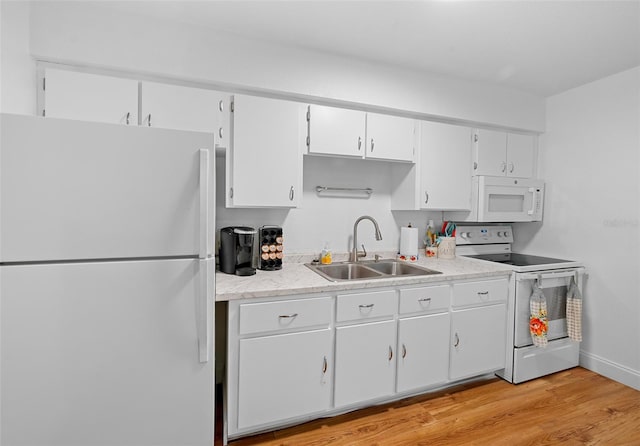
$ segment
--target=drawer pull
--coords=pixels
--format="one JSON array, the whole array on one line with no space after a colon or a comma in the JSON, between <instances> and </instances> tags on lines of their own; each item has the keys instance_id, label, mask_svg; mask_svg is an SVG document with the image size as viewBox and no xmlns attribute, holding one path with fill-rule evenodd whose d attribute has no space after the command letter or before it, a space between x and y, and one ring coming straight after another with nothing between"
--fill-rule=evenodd
<instances>
[{"instance_id":1,"label":"drawer pull","mask_svg":"<svg viewBox=\"0 0 640 446\"><path fill-rule=\"evenodd\" d=\"M489 295L489 291L484 291L482 292L481 292L476 293L480 296L485 296Z\"/></svg>"},{"instance_id":2,"label":"drawer pull","mask_svg":"<svg viewBox=\"0 0 640 446\"><path fill-rule=\"evenodd\" d=\"M294 314L286 315L280 315L279 318L288 319L292 319L298 316L298 313L292 313Z\"/></svg>"},{"instance_id":3,"label":"drawer pull","mask_svg":"<svg viewBox=\"0 0 640 446\"><path fill-rule=\"evenodd\" d=\"M390 362L393 358L393 350L391 346L389 346L389 354L388 359Z\"/></svg>"},{"instance_id":4,"label":"drawer pull","mask_svg":"<svg viewBox=\"0 0 640 446\"><path fill-rule=\"evenodd\" d=\"M402 358L404 359L406 356L407 352L405 344L403 344L402 347Z\"/></svg>"},{"instance_id":5,"label":"drawer pull","mask_svg":"<svg viewBox=\"0 0 640 446\"><path fill-rule=\"evenodd\" d=\"M418 299L419 302L429 304L431 303L431 298L422 298Z\"/></svg>"},{"instance_id":6,"label":"drawer pull","mask_svg":"<svg viewBox=\"0 0 640 446\"><path fill-rule=\"evenodd\" d=\"M322 373L325 374L326 374L328 368L328 364L326 356L324 356L323 360L323 364Z\"/></svg>"},{"instance_id":7,"label":"drawer pull","mask_svg":"<svg viewBox=\"0 0 640 446\"><path fill-rule=\"evenodd\" d=\"M362 304L358 306L360 307L358 308L365 309L370 309L374 307L374 304L365 304L367 305Z\"/></svg>"},{"instance_id":8,"label":"drawer pull","mask_svg":"<svg viewBox=\"0 0 640 446\"><path fill-rule=\"evenodd\" d=\"M455 338L454 347L458 347L460 343L460 341L459 337L457 333L455 333Z\"/></svg>"}]
</instances>

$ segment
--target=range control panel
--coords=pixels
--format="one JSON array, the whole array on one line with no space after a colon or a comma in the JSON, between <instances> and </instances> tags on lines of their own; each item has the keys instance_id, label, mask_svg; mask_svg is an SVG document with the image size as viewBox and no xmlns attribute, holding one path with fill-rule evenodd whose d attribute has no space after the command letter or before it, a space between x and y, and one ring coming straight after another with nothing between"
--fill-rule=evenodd
<instances>
[{"instance_id":1,"label":"range control panel","mask_svg":"<svg viewBox=\"0 0 640 446\"><path fill-rule=\"evenodd\" d=\"M456 231L456 245L486 244L513 243L513 232L510 225L497 225L495 226L487 225L485 226L457 226Z\"/></svg>"}]
</instances>

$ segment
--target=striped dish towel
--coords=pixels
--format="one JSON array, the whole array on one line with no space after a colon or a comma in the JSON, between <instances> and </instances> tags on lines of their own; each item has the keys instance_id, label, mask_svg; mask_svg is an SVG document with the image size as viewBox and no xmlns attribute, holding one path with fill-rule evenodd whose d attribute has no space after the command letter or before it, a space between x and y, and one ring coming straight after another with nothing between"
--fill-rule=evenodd
<instances>
[{"instance_id":1,"label":"striped dish towel","mask_svg":"<svg viewBox=\"0 0 640 446\"><path fill-rule=\"evenodd\" d=\"M539 347L546 347L548 343L547 336L548 327L546 298L536 282L530 300L530 324L529 326L532 339L534 346Z\"/></svg>"},{"instance_id":2,"label":"striped dish towel","mask_svg":"<svg viewBox=\"0 0 640 446\"><path fill-rule=\"evenodd\" d=\"M574 278L572 277L567 293L566 304L566 309L567 329L569 338L578 342L582 341L581 319L582 313L582 297Z\"/></svg>"}]
</instances>

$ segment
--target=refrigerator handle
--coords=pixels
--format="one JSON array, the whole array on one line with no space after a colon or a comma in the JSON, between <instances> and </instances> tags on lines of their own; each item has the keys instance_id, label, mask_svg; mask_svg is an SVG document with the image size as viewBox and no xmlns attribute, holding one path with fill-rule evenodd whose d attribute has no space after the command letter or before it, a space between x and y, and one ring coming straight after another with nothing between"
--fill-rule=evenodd
<instances>
[{"instance_id":1,"label":"refrigerator handle","mask_svg":"<svg viewBox=\"0 0 640 446\"><path fill-rule=\"evenodd\" d=\"M205 149L200 149L200 174L199 178L200 208L200 237L199 258L204 259L210 255L210 235L211 237L209 212L210 200L209 192L210 190L210 161L209 150Z\"/></svg>"},{"instance_id":2,"label":"refrigerator handle","mask_svg":"<svg viewBox=\"0 0 640 446\"><path fill-rule=\"evenodd\" d=\"M196 322L198 344L199 358L199 363L207 363L209 360L209 342L210 338L209 333L210 329L209 324L209 298L211 290L210 283L210 267L212 260L199 260L200 280L200 285L196 303L197 307Z\"/></svg>"}]
</instances>

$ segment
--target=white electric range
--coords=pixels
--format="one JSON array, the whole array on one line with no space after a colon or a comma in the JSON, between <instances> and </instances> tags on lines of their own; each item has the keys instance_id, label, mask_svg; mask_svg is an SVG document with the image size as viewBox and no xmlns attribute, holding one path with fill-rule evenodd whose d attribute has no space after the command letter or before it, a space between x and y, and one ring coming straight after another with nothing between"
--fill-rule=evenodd
<instances>
[{"instance_id":1,"label":"white electric range","mask_svg":"<svg viewBox=\"0 0 640 446\"><path fill-rule=\"evenodd\" d=\"M458 226L456 230L456 254L462 256L510 265L514 272L511 276L507 312L508 316L506 358L505 370L496 373L509 382L518 383L569 368L577 366L579 355L579 343L568 338L566 316L566 295L570 282L573 278L582 293L585 270L582 264L576 261L529 255L512 252L513 232L511 225L475 225L473 226ZM530 310L529 301L536 280L540 284L547 302L549 328L547 336L549 342L545 349L533 345L529 329Z\"/></svg>"}]
</instances>

